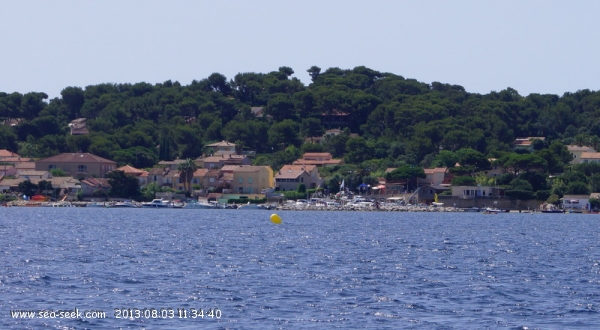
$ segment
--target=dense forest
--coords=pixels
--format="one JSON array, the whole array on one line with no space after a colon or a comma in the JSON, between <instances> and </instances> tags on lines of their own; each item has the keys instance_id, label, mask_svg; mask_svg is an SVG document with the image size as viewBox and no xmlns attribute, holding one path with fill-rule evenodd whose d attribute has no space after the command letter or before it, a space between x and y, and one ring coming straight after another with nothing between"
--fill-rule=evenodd
<instances>
[{"instance_id":1,"label":"dense forest","mask_svg":"<svg viewBox=\"0 0 600 330\"><path fill-rule=\"evenodd\" d=\"M466 91L462 86L435 82L429 84L390 73L383 73L362 66L351 69L329 68L323 72L318 66L307 69L313 81L307 86L293 76L293 69L285 66L269 73L239 73L231 80L218 72L185 86L171 81L153 85L143 82L132 84L102 84L84 87L65 87L60 98L49 99L44 92L18 93L0 93L0 120L17 125L0 125L0 148L14 151L24 157L42 158L62 152L88 152L140 168L150 168L160 160L197 157L203 154L204 144L224 140L235 142L241 149L256 151L255 164L272 166L275 170L299 157L305 151L327 151L337 158L344 158L346 165L323 171L333 191L342 179L355 184L373 181L382 176L386 168L410 165L422 168L448 165L462 181L484 183L489 179L482 175L494 162L507 167L509 172L495 180L494 184L505 185L516 198L533 197L544 200L555 194L560 197L566 193L588 193L600 190L600 169L594 164L567 166L572 156L566 149L567 144L589 145L597 150L600 140L600 92L584 90L562 95L534 94L523 96L511 88L483 95ZM88 135L70 135L69 124L74 118L87 118ZM514 138L528 136L546 137L535 141L532 149L513 149ZM321 143L309 143L305 138L320 136L329 128L340 128L346 133L324 139ZM255 116L251 107L263 107L264 116ZM339 114L347 114L341 126L337 119Z\"/></svg>"}]
</instances>

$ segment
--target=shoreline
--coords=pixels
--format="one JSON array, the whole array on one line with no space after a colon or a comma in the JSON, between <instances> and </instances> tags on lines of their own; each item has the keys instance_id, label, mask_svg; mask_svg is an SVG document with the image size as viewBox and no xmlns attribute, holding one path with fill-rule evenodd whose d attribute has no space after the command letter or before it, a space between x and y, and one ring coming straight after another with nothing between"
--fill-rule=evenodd
<instances>
[{"instance_id":1,"label":"shoreline","mask_svg":"<svg viewBox=\"0 0 600 330\"><path fill-rule=\"evenodd\" d=\"M437 206L421 206L383 205L378 208L373 206L368 207L348 206L305 205L272 205L262 204L262 210L283 211L347 211L380 212L455 212L478 213L484 213L485 209L479 209L475 210L468 208L461 208ZM26 201L20 200L18 201L13 201L1 204L0 207L88 207L99 208L96 206L90 206L90 204L94 204L98 202L48 202ZM538 210L515 210L503 209L496 213L545 213ZM597 214L599 213L580 211L565 211L556 214ZM105 208L112 208L108 206Z\"/></svg>"}]
</instances>

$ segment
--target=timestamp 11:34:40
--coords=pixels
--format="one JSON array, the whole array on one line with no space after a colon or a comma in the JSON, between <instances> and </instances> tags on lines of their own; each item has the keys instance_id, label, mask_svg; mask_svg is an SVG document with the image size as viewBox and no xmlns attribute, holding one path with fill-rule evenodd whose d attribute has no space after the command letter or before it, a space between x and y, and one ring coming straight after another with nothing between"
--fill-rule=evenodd
<instances>
[{"instance_id":1,"label":"timestamp 11:34:40","mask_svg":"<svg viewBox=\"0 0 600 330\"><path fill-rule=\"evenodd\" d=\"M205 310L201 308L197 309L191 308L186 309L184 308L178 308L177 313L179 318L215 318L220 319L222 315L221 311L217 308L213 309L212 308Z\"/></svg>"}]
</instances>

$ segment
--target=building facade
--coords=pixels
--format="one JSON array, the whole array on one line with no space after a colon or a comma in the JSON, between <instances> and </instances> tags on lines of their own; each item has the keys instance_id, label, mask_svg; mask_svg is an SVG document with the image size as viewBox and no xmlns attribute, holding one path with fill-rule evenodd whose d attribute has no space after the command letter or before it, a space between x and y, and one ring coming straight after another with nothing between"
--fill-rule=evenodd
<instances>
[{"instance_id":1,"label":"building facade","mask_svg":"<svg viewBox=\"0 0 600 330\"><path fill-rule=\"evenodd\" d=\"M231 183L231 188L233 193L244 194L260 194L263 189L269 189L274 187L274 181L273 172L270 166L240 166L233 171L233 179Z\"/></svg>"},{"instance_id":2,"label":"building facade","mask_svg":"<svg viewBox=\"0 0 600 330\"><path fill-rule=\"evenodd\" d=\"M313 189L323 185L324 181L319 174L318 168L314 165L284 165L275 175L275 186L284 191L296 190L299 184L303 183L308 189Z\"/></svg>"},{"instance_id":3,"label":"building facade","mask_svg":"<svg viewBox=\"0 0 600 330\"><path fill-rule=\"evenodd\" d=\"M115 169L117 164L116 162L88 153L64 153L36 161L35 166L35 171L50 171L57 168L62 170L72 176L80 178L93 177L105 177L107 173Z\"/></svg>"}]
</instances>

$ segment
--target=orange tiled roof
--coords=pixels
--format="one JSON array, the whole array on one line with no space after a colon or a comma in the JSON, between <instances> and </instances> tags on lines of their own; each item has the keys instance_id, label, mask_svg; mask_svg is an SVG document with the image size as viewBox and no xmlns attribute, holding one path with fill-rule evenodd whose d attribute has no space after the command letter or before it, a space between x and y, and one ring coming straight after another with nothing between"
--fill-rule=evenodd
<instances>
[{"instance_id":1,"label":"orange tiled roof","mask_svg":"<svg viewBox=\"0 0 600 330\"><path fill-rule=\"evenodd\" d=\"M35 162L21 162L19 163L15 163L14 167L17 169L22 170L30 169L34 170L36 165Z\"/></svg>"},{"instance_id":2,"label":"orange tiled roof","mask_svg":"<svg viewBox=\"0 0 600 330\"><path fill-rule=\"evenodd\" d=\"M306 172L305 170L293 169L295 170L289 169L285 170L281 169L275 176L276 179L295 179L299 177L301 174Z\"/></svg>"},{"instance_id":3,"label":"orange tiled roof","mask_svg":"<svg viewBox=\"0 0 600 330\"><path fill-rule=\"evenodd\" d=\"M340 164L344 161L340 159L322 160L323 161L315 160L309 160L301 159L299 160L295 161L294 160L293 165L336 165Z\"/></svg>"},{"instance_id":4,"label":"orange tiled roof","mask_svg":"<svg viewBox=\"0 0 600 330\"><path fill-rule=\"evenodd\" d=\"M231 172L238 168L240 166L238 165L226 165L224 166L219 170L227 172Z\"/></svg>"},{"instance_id":5,"label":"orange tiled roof","mask_svg":"<svg viewBox=\"0 0 600 330\"><path fill-rule=\"evenodd\" d=\"M588 146L583 146L571 145L567 145L567 149L570 151L581 151L585 152L591 150L592 148Z\"/></svg>"},{"instance_id":6,"label":"orange tiled roof","mask_svg":"<svg viewBox=\"0 0 600 330\"><path fill-rule=\"evenodd\" d=\"M196 169L195 173L194 171L193 177L202 177L208 173L208 169L202 168L200 169Z\"/></svg>"},{"instance_id":7,"label":"orange tiled roof","mask_svg":"<svg viewBox=\"0 0 600 330\"><path fill-rule=\"evenodd\" d=\"M1 160L3 162L32 162L33 160L32 158L18 157L14 156L16 157L2 157Z\"/></svg>"},{"instance_id":8,"label":"orange tiled roof","mask_svg":"<svg viewBox=\"0 0 600 330\"><path fill-rule=\"evenodd\" d=\"M294 165L284 165L281 169L280 171L295 170L303 170L309 172L315 169L316 167L316 165L309 164L307 165L298 165L292 164Z\"/></svg>"},{"instance_id":9,"label":"orange tiled roof","mask_svg":"<svg viewBox=\"0 0 600 330\"><path fill-rule=\"evenodd\" d=\"M266 167L264 166L254 166L248 165L246 166L239 166L233 171L234 173L239 172L255 172L259 171L264 168Z\"/></svg>"},{"instance_id":10,"label":"orange tiled roof","mask_svg":"<svg viewBox=\"0 0 600 330\"><path fill-rule=\"evenodd\" d=\"M129 165L125 165L116 169L118 171L122 171L127 174L137 176L141 176L145 171L147 174L147 171L139 169L136 168Z\"/></svg>"},{"instance_id":11,"label":"orange tiled roof","mask_svg":"<svg viewBox=\"0 0 600 330\"><path fill-rule=\"evenodd\" d=\"M313 153L304 153L302 157L304 159L321 158L327 158L331 159L332 157L331 153L322 152L322 153L315 152Z\"/></svg>"},{"instance_id":12,"label":"orange tiled roof","mask_svg":"<svg viewBox=\"0 0 600 330\"><path fill-rule=\"evenodd\" d=\"M8 150L4 149L0 149L0 157L20 157L19 155Z\"/></svg>"},{"instance_id":13,"label":"orange tiled roof","mask_svg":"<svg viewBox=\"0 0 600 330\"><path fill-rule=\"evenodd\" d=\"M581 159L600 159L600 152L583 152L580 158Z\"/></svg>"}]
</instances>

